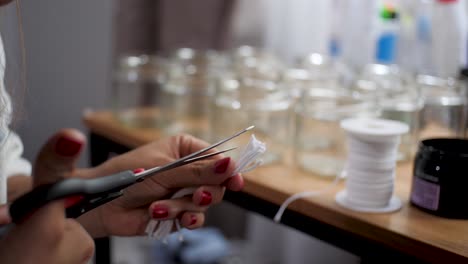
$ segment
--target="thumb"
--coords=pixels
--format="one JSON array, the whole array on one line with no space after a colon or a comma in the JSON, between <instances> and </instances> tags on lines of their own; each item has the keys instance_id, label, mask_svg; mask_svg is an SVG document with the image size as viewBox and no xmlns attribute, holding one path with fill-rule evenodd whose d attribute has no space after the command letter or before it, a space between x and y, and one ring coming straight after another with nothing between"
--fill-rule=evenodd
<instances>
[{"instance_id":1,"label":"thumb","mask_svg":"<svg viewBox=\"0 0 468 264\"><path fill-rule=\"evenodd\" d=\"M33 167L33 186L36 187L41 185L55 182L66 177L70 177L86 140L85 136L79 131L72 129L65 129L58 132L49 139L43 146L38 155L35 163ZM64 223L56 222L65 220L64 201L54 201L46 205L35 213L31 218L36 218L36 223L39 227L42 224L47 225L47 223Z\"/></svg>"},{"instance_id":2,"label":"thumb","mask_svg":"<svg viewBox=\"0 0 468 264\"><path fill-rule=\"evenodd\" d=\"M85 136L79 131L72 129L65 129L58 132L47 141L40 151L33 168L33 185L36 186L55 182L61 179L69 177L73 173L75 166L86 140Z\"/></svg>"}]
</instances>

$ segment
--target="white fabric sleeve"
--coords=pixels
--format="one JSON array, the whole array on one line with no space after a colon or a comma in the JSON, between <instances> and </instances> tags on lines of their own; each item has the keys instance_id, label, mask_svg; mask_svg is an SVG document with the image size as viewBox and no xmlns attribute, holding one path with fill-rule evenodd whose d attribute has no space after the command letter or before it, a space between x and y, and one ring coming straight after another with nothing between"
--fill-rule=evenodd
<instances>
[{"instance_id":1,"label":"white fabric sleeve","mask_svg":"<svg viewBox=\"0 0 468 264\"><path fill-rule=\"evenodd\" d=\"M31 163L22 157L23 151L23 145L21 140L18 135L13 132L10 132L4 143L0 150L0 205L7 202L7 179L8 177L21 174L27 176L31 175L32 168Z\"/></svg>"},{"instance_id":2,"label":"white fabric sleeve","mask_svg":"<svg viewBox=\"0 0 468 264\"><path fill-rule=\"evenodd\" d=\"M31 175L32 167L30 162L22 157L23 151L23 145L21 140L19 136L14 132L10 132L8 137L3 148L2 152L5 152L4 159L5 164L4 171L6 177L8 177L19 174L29 176Z\"/></svg>"}]
</instances>

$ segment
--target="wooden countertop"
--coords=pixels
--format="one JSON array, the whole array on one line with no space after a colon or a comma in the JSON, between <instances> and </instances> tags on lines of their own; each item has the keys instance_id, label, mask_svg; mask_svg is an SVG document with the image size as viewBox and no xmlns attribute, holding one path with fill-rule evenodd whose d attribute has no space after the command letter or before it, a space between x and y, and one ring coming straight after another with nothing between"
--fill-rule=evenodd
<instances>
[{"instance_id":1,"label":"wooden countertop","mask_svg":"<svg viewBox=\"0 0 468 264\"><path fill-rule=\"evenodd\" d=\"M299 200L291 204L288 208L302 214L340 229L347 231L406 253L417 256L426 261L437 263L468 263L468 220L459 220L447 219L431 215L421 211L408 203L411 184L412 168L411 162L398 165L395 187L395 193L403 201L403 208L398 212L383 214L359 213L340 207L335 201L335 194L344 188L343 182L333 187L329 191L317 197ZM319 190L331 185L332 181L307 174L291 166L279 165L262 166L246 176L244 192L273 203L279 205L287 198L296 193L304 191ZM128 147L133 148L159 138L160 134L154 129L141 129L125 127L118 122L110 112L89 112L84 115L84 123L91 131Z\"/></svg>"}]
</instances>

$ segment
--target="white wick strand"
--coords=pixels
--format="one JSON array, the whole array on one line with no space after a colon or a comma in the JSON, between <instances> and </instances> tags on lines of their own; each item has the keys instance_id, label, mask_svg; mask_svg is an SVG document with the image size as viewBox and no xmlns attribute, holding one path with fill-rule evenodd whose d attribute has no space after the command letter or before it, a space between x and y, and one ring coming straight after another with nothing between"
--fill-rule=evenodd
<instances>
[{"instance_id":1,"label":"white wick strand","mask_svg":"<svg viewBox=\"0 0 468 264\"><path fill-rule=\"evenodd\" d=\"M293 202L299 199L310 197L318 196L324 193L329 191L336 185L337 185L343 174L337 174L337 175L334 180L330 185L325 188L321 190L311 191L307 191L295 194L286 199L282 204L274 217L274 222L279 223L280 222L283 215L288 206Z\"/></svg>"}]
</instances>

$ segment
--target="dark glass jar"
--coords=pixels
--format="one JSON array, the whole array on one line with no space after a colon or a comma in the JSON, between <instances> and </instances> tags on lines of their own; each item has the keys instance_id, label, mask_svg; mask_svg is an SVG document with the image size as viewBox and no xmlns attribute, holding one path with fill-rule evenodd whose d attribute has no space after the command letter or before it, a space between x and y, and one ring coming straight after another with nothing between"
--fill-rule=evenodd
<instances>
[{"instance_id":1,"label":"dark glass jar","mask_svg":"<svg viewBox=\"0 0 468 264\"><path fill-rule=\"evenodd\" d=\"M429 213L448 218L468 219L468 140L449 138L436 138L420 141L419 148L415 160L413 175L413 181L411 191L411 204Z\"/></svg>"}]
</instances>

